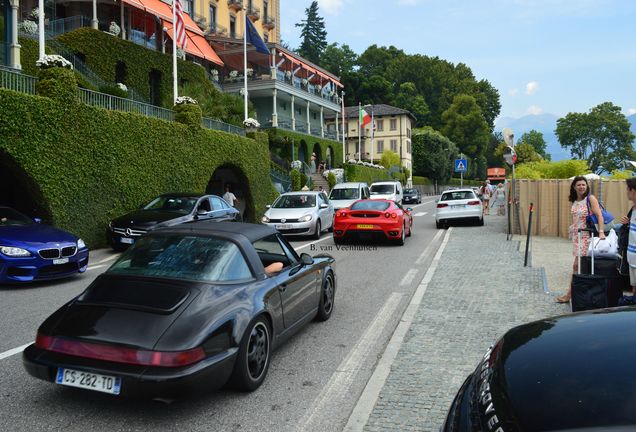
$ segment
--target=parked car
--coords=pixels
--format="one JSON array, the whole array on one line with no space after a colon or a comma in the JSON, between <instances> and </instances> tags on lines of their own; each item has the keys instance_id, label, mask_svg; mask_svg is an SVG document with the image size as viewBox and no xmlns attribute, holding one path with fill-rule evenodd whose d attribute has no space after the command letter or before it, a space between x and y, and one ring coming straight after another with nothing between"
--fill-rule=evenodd
<instances>
[{"instance_id":1,"label":"parked car","mask_svg":"<svg viewBox=\"0 0 636 432\"><path fill-rule=\"evenodd\" d=\"M40 219L32 219L12 208L1 206L0 211L0 283L19 283L62 278L85 272L88 266L89 250L82 239L65 231L41 223Z\"/></svg>"},{"instance_id":2,"label":"parked car","mask_svg":"<svg viewBox=\"0 0 636 432\"><path fill-rule=\"evenodd\" d=\"M403 193L402 184L398 181L382 181L372 183L370 187L370 198L373 199L383 200L385 199L395 201L402 205Z\"/></svg>"},{"instance_id":3,"label":"parked car","mask_svg":"<svg viewBox=\"0 0 636 432\"><path fill-rule=\"evenodd\" d=\"M263 223L276 229L283 234L288 235L311 235L316 239L320 238L322 231L326 229L332 230L333 226L334 211L332 205L324 192L312 191L305 192L290 192L280 195L272 204L267 206L268 210L265 213L262 219Z\"/></svg>"},{"instance_id":4,"label":"parked car","mask_svg":"<svg viewBox=\"0 0 636 432\"><path fill-rule=\"evenodd\" d=\"M408 189L404 189L403 194L403 204L407 204L414 203L421 204L422 200L421 194L419 190L415 188L410 188Z\"/></svg>"},{"instance_id":5,"label":"parked car","mask_svg":"<svg viewBox=\"0 0 636 432\"><path fill-rule=\"evenodd\" d=\"M23 354L23 364L30 375L56 384L116 395L172 398L188 392L218 388L229 379L241 390L252 391L261 385L269 368L272 350L312 319L324 321L330 318L334 307L336 287L335 259L328 255L298 255L290 244L273 228L258 224L201 221L154 230L141 238L83 292L56 311L39 326L35 343L27 347ZM275 272L265 269L278 266Z\"/></svg>"},{"instance_id":6,"label":"parked car","mask_svg":"<svg viewBox=\"0 0 636 432\"><path fill-rule=\"evenodd\" d=\"M335 211L351 206L356 201L362 199L369 199L370 193L367 183L361 182L346 182L342 183L336 184L329 194L329 199L333 206Z\"/></svg>"},{"instance_id":7,"label":"parked car","mask_svg":"<svg viewBox=\"0 0 636 432\"><path fill-rule=\"evenodd\" d=\"M465 381L454 398L441 431L445 432L541 431L636 431L636 412L628 405L636 396L636 376L626 367L636 355L632 329L636 326L636 309L630 307L583 312L545 319L516 327L508 331L486 353L475 370Z\"/></svg>"},{"instance_id":8,"label":"parked car","mask_svg":"<svg viewBox=\"0 0 636 432\"><path fill-rule=\"evenodd\" d=\"M215 195L205 195L193 193L169 193L161 195L139 209L112 220L109 224L107 231L107 240L112 248L119 251L125 250L141 236L154 229L199 220L213 219L219 221L241 221L240 212L220 197Z\"/></svg>"},{"instance_id":9,"label":"parked car","mask_svg":"<svg viewBox=\"0 0 636 432\"><path fill-rule=\"evenodd\" d=\"M355 238L379 238L394 241L399 245L403 245L406 237L412 236L412 209L408 208L404 209L401 205L392 200L361 200L355 202L350 208L342 209L337 212L335 217L333 238L335 243L341 243L344 239Z\"/></svg>"},{"instance_id":10,"label":"parked car","mask_svg":"<svg viewBox=\"0 0 636 432\"><path fill-rule=\"evenodd\" d=\"M436 212L435 216L437 228L442 228L448 224L451 220L471 219L477 221L478 225L483 225L483 206L481 200L477 197L472 189L455 189L443 192L440 198L437 202Z\"/></svg>"}]
</instances>

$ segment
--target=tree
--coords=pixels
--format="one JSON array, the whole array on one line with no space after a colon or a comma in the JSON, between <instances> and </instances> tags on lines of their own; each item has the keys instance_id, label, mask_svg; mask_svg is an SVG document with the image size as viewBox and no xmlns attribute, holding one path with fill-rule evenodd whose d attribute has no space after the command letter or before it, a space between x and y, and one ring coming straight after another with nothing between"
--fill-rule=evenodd
<instances>
[{"instance_id":1,"label":"tree","mask_svg":"<svg viewBox=\"0 0 636 432\"><path fill-rule=\"evenodd\" d=\"M546 153L547 144L541 132L535 130L531 130L531 131L524 133L521 137L518 143L524 143L529 145L533 147L537 154L547 160L551 160L551 156Z\"/></svg>"},{"instance_id":2,"label":"tree","mask_svg":"<svg viewBox=\"0 0 636 432\"><path fill-rule=\"evenodd\" d=\"M573 157L586 160L591 170L595 172L601 167L609 171L616 169L622 165L622 161L626 159L633 159L634 151L632 146L635 136L630 130L630 124L626 117L621 112L621 108L609 102L604 102L591 109L589 113L569 113L563 118L557 120L556 134L562 147L569 149Z\"/></svg>"},{"instance_id":3,"label":"tree","mask_svg":"<svg viewBox=\"0 0 636 432\"><path fill-rule=\"evenodd\" d=\"M412 136L412 149L413 171L414 175L421 176L440 182L444 182L450 179L454 170L454 160L458 154L457 146L445 136L429 127L421 129L414 129Z\"/></svg>"},{"instance_id":4,"label":"tree","mask_svg":"<svg viewBox=\"0 0 636 432\"><path fill-rule=\"evenodd\" d=\"M543 159L536 151L532 145L523 142L519 142L515 147L515 151L517 156L517 160L516 164L520 164L530 162L535 162L543 160ZM503 160L503 155L504 151L507 147L506 143L501 143L495 151L495 155L499 160Z\"/></svg>"},{"instance_id":5,"label":"tree","mask_svg":"<svg viewBox=\"0 0 636 432\"><path fill-rule=\"evenodd\" d=\"M443 126L441 132L458 146L459 150L471 158L475 158L483 154L489 141L489 128L484 118L480 108L477 104L475 98L468 95L462 94L455 96L451 105L442 115Z\"/></svg>"},{"instance_id":6,"label":"tree","mask_svg":"<svg viewBox=\"0 0 636 432\"><path fill-rule=\"evenodd\" d=\"M301 28L301 37L302 41L300 46L297 51L301 56L316 64L320 64L321 55L327 46L326 38L327 34L324 23L324 19L318 15L318 2L314 0L311 4L305 11L306 19L294 25Z\"/></svg>"},{"instance_id":7,"label":"tree","mask_svg":"<svg viewBox=\"0 0 636 432\"><path fill-rule=\"evenodd\" d=\"M398 93L393 101L393 105L411 112L416 119L416 124L424 124L426 116L427 116L430 110L423 96L419 94L414 83L410 82L407 82L400 85Z\"/></svg>"},{"instance_id":8,"label":"tree","mask_svg":"<svg viewBox=\"0 0 636 432\"><path fill-rule=\"evenodd\" d=\"M353 72L358 59L357 55L346 43L339 47L337 43L334 43L327 46L322 54L321 53L320 65L327 70L340 77L345 74L349 74Z\"/></svg>"},{"instance_id":9,"label":"tree","mask_svg":"<svg viewBox=\"0 0 636 432\"><path fill-rule=\"evenodd\" d=\"M490 134L488 143L485 151L485 155L487 162L487 167L504 167L505 164L501 153L498 153L498 150L501 145L504 144L503 136L501 132L494 132Z\"/></svg>"},{"instance_id":10,"label":"tree","mask_svg":"<svg viewBox=\"0 0 636 432\"><path fill-rule=\"evenodd\" d=\"M397 153L387 149L382 154L380 162L380 165L384 166L386 169L390 169L393 166L400 166L400 158Z\"/></svg>"}]
</instances>

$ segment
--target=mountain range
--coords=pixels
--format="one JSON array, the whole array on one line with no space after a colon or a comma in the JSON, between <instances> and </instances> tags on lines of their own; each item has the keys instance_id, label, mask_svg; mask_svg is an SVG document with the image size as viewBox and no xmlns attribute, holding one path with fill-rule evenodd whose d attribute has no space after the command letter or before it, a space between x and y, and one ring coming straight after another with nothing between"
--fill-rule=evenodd
<instances>
[{"instance_id":1,"label":"mountain range","mask_svg":"<svg viewBox=\"0 0 636 432\"><path fill-rule=\"evenodd\" d=\"M558 116L547 113L546 114L528 115L518 118L504 117L498 118L495 122L495 131L499 132L505 127L511 128L514 134L515 143L519 140L524 133L534 130L542 133L547 145L546 148L547 153L550 154L553 161L557 161L571 158L569 151L561 147L555 132ZM626 117L631 124L631 130L636 136L636 113Z\"/></svg>"}]
</instances>

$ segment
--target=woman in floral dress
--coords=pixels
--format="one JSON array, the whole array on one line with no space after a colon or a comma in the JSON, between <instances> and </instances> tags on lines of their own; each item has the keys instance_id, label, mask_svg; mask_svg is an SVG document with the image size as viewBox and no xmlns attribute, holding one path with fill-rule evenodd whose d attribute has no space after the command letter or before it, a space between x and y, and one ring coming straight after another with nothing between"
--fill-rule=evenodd
<instances>
[{"instance_id":1,"label":"woman in floral dress","mask_svg":"<svg viewBox=\"0 0 636 432\"><path fill-rule=\"evenodd\" d=\"M574 260L573 267L573 273L578 273L578 260L579 246L581 256L587 256L590 239L590 234L586 232L581 233L581 244L579 245L578 229L587 227L586 219L589 214L588 207L588 202L591 212L597 216L599 237L601 239L605 238L602 214L600 206L597 198L589 193L589 185L586 178L582 176L576 176L572 182L570 188L569 201L572 202L571 211L573 222L570 228L569 232L572 239ZM560 303L566 303L570 301L571 297L571 284L566 295L558 296L555 300Z\"/></svg>"}]
</instances>

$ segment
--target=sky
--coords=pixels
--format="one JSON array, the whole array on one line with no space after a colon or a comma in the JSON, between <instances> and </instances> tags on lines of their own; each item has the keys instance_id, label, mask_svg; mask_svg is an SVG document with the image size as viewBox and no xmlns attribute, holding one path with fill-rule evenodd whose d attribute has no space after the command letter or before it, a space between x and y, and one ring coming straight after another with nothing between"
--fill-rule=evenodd
<instances>
[{"instance_id":1,"label":"sky","mask_svg":"<svg viewBox=\"0 0 636 432\"><path fill-rule=\"evenodd\" d=\"M528 114L553 114L561 118L571 112L587 112L596 105L609 101L621 107L625 115L636 114L636 0L318 0L320 16L324 17L328 43L347 44L359 55L370 45L387 46L393 45L409 54L436 56L456 64L462 62L469 66L478 80L486 79L500 92L501 116L518 118ZM305 18L305 10L312 0L281 0L281 38L293 48L299 46L300 29L293 25Z\"/></svg>"}]
</instances>

